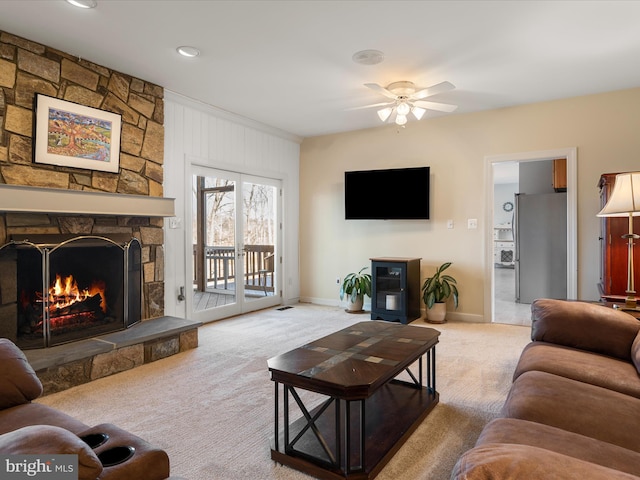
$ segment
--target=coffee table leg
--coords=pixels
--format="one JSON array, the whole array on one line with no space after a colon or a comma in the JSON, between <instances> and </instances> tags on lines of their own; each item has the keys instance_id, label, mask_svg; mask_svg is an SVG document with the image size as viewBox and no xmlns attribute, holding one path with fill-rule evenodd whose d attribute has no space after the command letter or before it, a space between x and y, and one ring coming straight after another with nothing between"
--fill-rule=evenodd
<instances>
[{"instance_id":1,"label":"coffee table leg","mask_svg":"<svg viewBox=\"0 0 640 480\"><path fill-rule=\"evenodd\" d=\"M284 445L285 453L290 453L289 448L289 405L288 398L289 388L287 384L283 384L283 390L284 388L283 396L284 406L283 404L284 414L284 423L283 427L284 431Z\"/></svg>"},{"instance_id":2,"label":"coffee table leg","mask_svg":"<svg viewBox=\"0 0 640 480\"><path fill-rule=\"evenodd\" d=\"M434 345L426 354L427 358L427 386L431 393L436 393L436 349Z\"/></svg>"},{"instance_id":3,"label":"coffee table leg","mask_svg":"<svg viewBox=\"0 0 640 480\"><path fill-rule=\"evenodd\" d=\"M274 429L275 433L274 442L274 449L279 452L279 392L279 386L278 382L274 382L275 386L275 394L274 423Z\"/></svg>"},{"instance_id":4,"label":"coffee table leg","mask_svg":"<svg viewBox=\"0 0 640 480\"><path fill-rule=\"evenodd\" d=\"M365 427L366 423L365 406L365 401L363 398L362 400L346 401L345 423L346 431L344 432L346 445L346 453L345 466L344 470L347 475L365 471L366 435ZM358 430L359 432L358 445L360 457L360 463L356 468L352 468L352 459L354 456L354 446L351 441L351 437L352 427L351 404L356 402L359 403L359 426Z\"/></svg>"},{"instance_id":5,"label":"coffee table leg","mask_svg":"<svg viewBox=\"0 0 640 480\"><path fill-rule=\"evenodd\" d=\"M347 474L351 472L351 453L352 449L351 434L351 401L345 401L345 421L344 423L346 431L344 432L345 438L346 449L345 462L345 466L344 470ZM341 433L339 427L336 431Z\"/></svg>"},{"instance_id":6,"label":"coffee table leg","mask_svg":"<svg viewBox=\"0 0 640 480\"><path fill-rule=\"evenodd\" d=\"M366 442L366 423L365 400L363 399L359 400L360 404L360 456L361 460L360 471L364 471L366 463L365 464Z\"/></svg>"}]
</instances>

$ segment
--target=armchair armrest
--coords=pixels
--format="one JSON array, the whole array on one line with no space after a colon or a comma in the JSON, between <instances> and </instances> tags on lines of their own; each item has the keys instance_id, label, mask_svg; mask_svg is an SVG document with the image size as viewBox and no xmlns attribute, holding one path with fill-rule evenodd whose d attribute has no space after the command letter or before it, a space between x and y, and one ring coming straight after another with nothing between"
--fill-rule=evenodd
<instances>
[{"instance_id":1,"label":"armchair armrest","mask_svg":"<svg viewBox=\"0 0 640 480\"><path fill-rule=\"evenodd\" d=\"M607 355L625 360L631 361L631 347L640 329L640 322L627 313L606 307L602 305L579 302L548 299L536 299L532 305L532 333L531 337L533 341L542 341Z\"/></svg>"},{"instance_id":2,"label":"armchair armrest","mask_svg":"<svg viewBox=\"0 0 640 480\"><path fill-rule=\"evenodd\" d=\"M42 394L42 385L31 366L28 362L23 352L12 342L5 338L0 338L0 409L4 409L30 402Z\"/></svg>"},{"instance_id":3,"label":"armchair armrest","mask_svg":"<svg viewBox=\"0 0 640 480\"><path fill-rule=\"evenodd\" d=\"M78 455L78 480L96 480L103 470L102 464L92 449L76 435L60 427L45 425L34 425L25 427L0 435L0 453L12 455L28 455L65 454Z\"/></svg>"}]
</instances>

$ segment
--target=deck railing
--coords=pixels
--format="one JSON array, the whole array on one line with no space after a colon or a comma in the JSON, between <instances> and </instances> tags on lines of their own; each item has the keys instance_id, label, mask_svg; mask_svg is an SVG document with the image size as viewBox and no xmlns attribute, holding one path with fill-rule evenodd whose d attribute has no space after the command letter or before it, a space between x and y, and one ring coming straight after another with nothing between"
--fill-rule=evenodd
<instances>
[{"instance_id":1,"label":"deck railing","mask_svg":"<svg viewBox=\"0 0 640 480\"><path fill-rule=\"evenodd\" d=\"M244 289L249 290L258 290L273 293L274 289L273 277L274 273L274 245L246 245L242 257L244 261ZM236 262L238 258L234 247L218 246L204 246L204 272L206 289L223 290L235 290L236 274ZM193 245L194 285L201 284L197 277L199 269L195 268L197 260L197 246Z\"/></svg>"}]
</instances>

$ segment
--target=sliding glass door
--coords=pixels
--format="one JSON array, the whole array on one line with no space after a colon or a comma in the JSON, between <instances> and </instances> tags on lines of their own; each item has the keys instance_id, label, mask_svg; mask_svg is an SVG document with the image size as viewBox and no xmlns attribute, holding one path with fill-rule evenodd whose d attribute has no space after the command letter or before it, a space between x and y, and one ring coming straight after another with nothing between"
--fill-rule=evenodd
<instances>
[{"instance_id":1,"label":"sliding glass door","mask_svg":"<svg viewBox=\"0 0 640 480\"><path fill-rule=\"evenodd\" d=\"M191 178L191 226L191 233L193 249L191 275L193 284L190 309L195 320L208 321L280 304L281 298L279 283L280 252L278 247L281 224L279 219L280 203L280 181L194 166Z\"/></svg>"}]
</instances>

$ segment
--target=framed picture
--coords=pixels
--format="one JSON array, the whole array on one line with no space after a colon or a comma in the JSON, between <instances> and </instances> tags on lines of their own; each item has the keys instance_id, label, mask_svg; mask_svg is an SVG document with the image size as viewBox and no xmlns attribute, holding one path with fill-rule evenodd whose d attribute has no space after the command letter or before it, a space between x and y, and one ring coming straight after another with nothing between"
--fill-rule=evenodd
<instances>
[{"instance_id":1,"label":"framed picture","mask_svg":"<svg viewBox=\"0 0 640 480\"><path fill-rule=\"evenodd\" d=\"M119 168L121 116L117 114L38 94L35 103L35 135L34 162L39 163L117 173Z\"/></svg>"}]
</instances>

